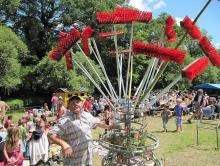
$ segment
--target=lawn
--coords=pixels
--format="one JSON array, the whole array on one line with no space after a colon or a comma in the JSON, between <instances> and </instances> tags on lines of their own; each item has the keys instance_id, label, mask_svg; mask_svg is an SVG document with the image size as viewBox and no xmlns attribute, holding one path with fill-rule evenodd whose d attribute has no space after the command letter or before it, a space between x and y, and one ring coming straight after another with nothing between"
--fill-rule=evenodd
<instances>
[{"instance_id":1,"label":"lawn","mask_svg":"<svg viewBox=\"0 0 220 166\"><path fill-rule=\"evenodd\" d=\"M152 133L159 138L160 142L160 146L155 152L156 156L163 161L164 166L220 166L220 150L216 150L216 137L215 130L199 130L199 144L197 147L196 140L196 126L198 122L194 120L192 124L183 123L183 132L177 133L173 132L175 129L175 119L173 118L169 120L168 127L168 132L166 133L161 132L162 130L161 126L162 126L161 118L157 117L148 117L144 120L148 125L148 132ZM102 158L96 154L94 154L94 158L93 165L96 166L100 166ZM104 133L102 129L96 128L98 129L93 130L93 135L94 139L99 139L99 134ZM15 123L23 114L23 112L17 111L6 115L12 114L14 118ZM220 120L215 120L211 123L220 124ZM183 122L186 122L188 116L183 117ZM212 125L203 124L199 124L207 127ZM204 122L212 122L206 120ZM220 143L220 138L219 140ZM220 137L220 133L219 136Z\"/></svg>"},{"instance_id":2,"label":"lawn","mask_svg":"<svg viewBox=\"0 0 220 166\"><path fill-rule=\"evenodd\" d=\"M161 132L162 130L161 126L162 126L161 118L157 117L147 117L145 121L148 123L148 131L152 133L159 138L160 142L160 146L155 152L157 157L162 160L164 166L220 166L220 151L216 150L216 137L215 130L199 130L199 144L197 147L196 140L196 126L198 122L194 120L192 124L183 123L183 130L185 131L179 133L173 132L175 129L175 119L173 118L169 120L168 127L168 132L166 133ZM101 166L101 160L100 156L96 155L94 157L94 166ZM98 138L99 133L102 132L99 128L93 131L95 138ZM220 124L220 120L216 120L211 122L213 123ZM182 119L185 123L188 117L186 116ZM200 124L203 126L209 126L211 125ZM210 122L209 120L204 122ZM220 143L220 138L219 141Z\"/></svg>"},{"instance_id":3,"label":"lawn","mask_svg":"<svg viewBox=\"0 0 220 166\"><path fill-rule=\"evenodd\" d=\"M15 111L11 111L7 112L5 116L5 121L9 115L12 115L13 117L13 123L16 124L21 117L24 116L24 111L22 110L17 110Z\"/></svg>"}]
</instances>

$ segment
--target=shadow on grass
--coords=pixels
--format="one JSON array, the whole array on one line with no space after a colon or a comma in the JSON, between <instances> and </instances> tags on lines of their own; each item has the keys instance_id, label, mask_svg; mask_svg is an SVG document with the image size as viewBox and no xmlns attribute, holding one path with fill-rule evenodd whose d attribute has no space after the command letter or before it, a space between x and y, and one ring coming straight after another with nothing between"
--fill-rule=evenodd
<instances>
[{"instance_id":1,"label":"shadow on grass","mask_svg":"<svg viewBox=\"0 0 220 166\"><path fill-rule=\"evenodd\" d=\"M166 131L160 130L156 130L158 131L153 131L150 133L177 133L177 131L175 130L169 130L165 132Z\"/></svg>"}]
</instances>

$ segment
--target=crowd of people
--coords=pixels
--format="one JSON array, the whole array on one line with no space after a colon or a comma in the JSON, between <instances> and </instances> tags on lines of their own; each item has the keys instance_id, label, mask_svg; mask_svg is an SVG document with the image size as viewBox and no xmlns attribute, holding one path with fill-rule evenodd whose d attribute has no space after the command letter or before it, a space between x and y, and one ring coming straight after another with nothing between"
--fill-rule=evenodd
<instances>
[{"instance_id":1,"label":"crowd of people","mask_svg":"<svg viewBox=\"0 0 220 166\"><path fill-rule=\"evenodd\" d=\"M158 110L162 110L161 112L163 131L167 132L167 125L170 118L174 116L176 117L176 130L174 131L182 131L182 116L186 114L192 115L187 119L188 124L192 123L192 119L197 119L201 122L204 116L204 111L205 109L209 109L213 114L214 118L219 118L220 112L220 102L215 98L217 97L210 97L201 89L200 89L196 92L182 92L184 93L172 91L165 95L159 100L157 102L152 109L152 110L150 108L149 111L152 115L152 111L153 109L154 115L157 109Z\"/></svg>"},{"instance_id":2,"label":"crowd of people","mask_svg":"<svg viewBox=\"0 0 220 166\"><path fill-rule=\"evenodd\" d=\"M103 98L98 99L91 97L89 97L85 100L79 96L70 96L67 108L64 106L63 97L58 97L54 94L51 99L51 110L46 103L43 104L43 108L36 111L28 109L23 116L15 123L13 123L13 116L9 115L6 120L5 113L10 107L4 102L0 100L0 111L1 115L0 134L1 147L3 153L0 159L0 166L7 165L11 165L21 166L24 159L29 160L32 166L46 163L49 158L49 148L52 143L54 143L61 146L64 156L62 160L64 165L92 165L92 139L92 134L91 130L97 127L103 128L103 132L105 133L115 127L112 109L108 104L108 101ZM210 97L201 90L196 91L198 92L181 92L171 91L158 100L152 107L148 108L148 103L155 98L156 94L152 93L142 107L145 113L150 116L160 112L162 120L163 131L167 132L167 125L171 117L176 117L176 131L182 131L182 116L185 114L192 114L186 122L191 123L193 119L197 118L201 120L203 115L203 108L208 107L214 110L219 116L220 110L220 103L215 99L217 98Z\"/></svg>"},{"instance_id":3,"label":"crowd of people","mask_svg":"<svg viewBox=\"0 0 220 166\"><path fill-rule=\"evenodd\" d=\"M0 125L0 137L2 152L2 156L0 166L6 165L15 166L21 166L24 160L29 160L31 165L38 165L47 163L49 156L49 148L50 144L55 143L61 146L64 156L63 161L64 165L91 165L92 159L92 138L91 129L98 127L102 128L106 131L112 127L109 125L110 113L110 108L104 99L99 99L99 102L95 99L91 97L85 100L78 96L73 96L69 98L69 102L67 108L64 105L63 98L54 95L51 99L51 109L49 109L47 103L43 103L43 108L39 109L27 109L22 117L15 123L13 123L14 116L10 115L5 119L5 112L9 109L9 105L4 111L1 106L1 112L4 112L1 117L2 121ZM98 118L99 113L103 112L105 110L106 114L102 118ZM69 157L74 153L73 157Z\"/></svg>"}]
</instances>

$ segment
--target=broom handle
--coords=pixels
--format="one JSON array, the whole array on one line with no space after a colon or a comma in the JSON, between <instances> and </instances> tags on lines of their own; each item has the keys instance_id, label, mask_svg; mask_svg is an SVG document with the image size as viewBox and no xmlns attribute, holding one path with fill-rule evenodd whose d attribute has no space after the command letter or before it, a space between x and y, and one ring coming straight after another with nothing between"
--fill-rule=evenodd
<instances>
[{"instance_id":1,"label":"broom handle","mask_svg":"<svg viewBox=\"0 0 220 166\"><path fill-rule=\"evenodd\" d=\"M141 97L142 90L147 79L149 74L149 70L147 70L151 68L148 68L144 75L144 76L140 84L138 93L135 100L134 108L135 108L139 100L140 95Z\"/></svg>"},{"instance_id":2,"label":"broom handle","mask_svg":"<svg viewBox=\"0 0 220 166\"><path fill-rule=\"evenodd\" d=\"M147 69L145 73L148 77L152 64L154 63L155 57L154 59L150 59L150 61ZM144 76L138 87L135 93L135 95L136 97L138 93L140 89L140 87L143 85L141 84L145 84L146 78L144 81Z\"/></svg>"},{"instance_id":3,"label":"broom handle","mask_svg":"<svg viewBox=\"0 0 220 166\"><path fill-rule=\"evenodd\" d=\"M116 31L116 27L114 24L114 41L116 53L116 64L117 72L118 80L117 78L118 82L119 96L119 101L121 98L121 72L120 68L121 70L120 65L119 59L118 48L117 38Z\"/></svg>"},{"instance_id":4,"label":"broom handle","mask_svg":"<svg viewBox=\"0 0 220 166\"><path fill-rule=\"evenodd\" d=\"M93 48L94 47L91 47L93 54L94 52L95 57L98 62L105 77L107 81L107 83L111 92L111 94L115 97L112 89L108 82L108 79L106 75L104 74L103 67L100 60L97 56Z\"/></svg>"},{"instance_id":5,"label":"broom handle","mask_svg":"<svg viewBox=\"0 0 220 166\"><path fill-rule=\"evenodd\" d=\"M76 58L73 58L73 61L83 72L93 84L106 99L107 97L104 92L103 92L99 86L95 81L90 74L80 62L79 61L78 63ZM111 102L109 100L109 104L110 104L112 108L115 108ZM70 52L72 56L73 57L74 57L72 50L70 50Z\"/></svg>"},{"instance_id":6,"label":"broom handle","mask_svg":"<svg viewBox=\"0 0 220 166\"><path fill-rule=\"evenodd\" d=\"M155 98L151 101L150 102L148 105L148 109L149 108L154 104L157 102L155 101L157 101L166 93L180 80L182 79L182 77L180 74L178 77L165 88L155 97L157 98Z\"/></svg>"},{"instance_id":7,"label":"broom handle","mask_svg":"<svg viewBox=\"0 0 220 166\"><path fill-rule=\"evenodd\" d=\"M144 90L146 90L147 85L148 87L149 82L151 79L152 76L153 78L152 71L154 68L155 64L157 60L155 57L154 60L151 66L149 67L151 67L150 70L147 80L146 79ZM141 92L141 94L142 94L142 93Z\"/></svg>"},{"instance_id":8,"label":"broom handle","mask_svg":"<svg viewBox=\"0 0 220 166\"><path fill-rule=\"evenodd\" d=\"M105 69L104 65L102 61L102 59L99 52L98 48L94 39L95 38L92 39L96 52L94 50L92 46L92 50L96 58L99 63L104 74L106 78L108 84L111 90L111 91L114 95L117 100L118 98L118 97L110 81Z\"/></svg>"},{"instance_id":9,"label":"broom handle","mask_svg":"<svg viewBox=\"0 0 220 166\"><path fill-rule=\"evenodd\" d=\"M158 69L156 69L156 66L158 66L159 59L155 58L154 58L150 61L154 61L148 65L149 70L150 69L147 80L144 82L144 90L142 87L140 95L144 95L143 94L148 86L151 81L152 83L152 81L155 77L159 70L160 66L161 67L160 65ZM164 40L165 38L164 33L161 33L161 35L159 41L160 46L164 46ZM155 70L157 70L156 74L155 75ZM139 95L138 99L140 97Z\"/></svg>"},{"instance_id":10,"label":"broom handle","mask_svg":"<svg viewBox=\"0 0 220 166\"><path fill-rule=\"evenodd\" d=\"M132 86L133 72L133 56L131 56L131 63L130 76L129 89L129 93L128 96L130 100L131 97L131 92Z\"/></svg>"},{"instance_id":11,"label":"broom handle","mask_svg":"<svg viewBox=\"0 0 220 166\"><path fill-rule=\"evenodd\" d=\"M154 61L153 68L152 67L153 71L150 73L149 78L146 83L143 91L142 94L143 96L143 92L144 93L146 89L158 73L159 70L163 61L162 60L160 66L156 68L156 66L158 66L159 62L159 59L154 58L157 60ZM164 48L165 38L165 34L161 32L161 35L159 41L159 46L163 46ZM157 70L156 75L155 72Z\"/></svg>"},{"instance_id":12,"label":"broom handle","mask_svg":"<svg viewBox=\"0 0 220 166\"><path fill-rule=\"evenodd\" d=\"M121 55L120 58L120 63L121 77L121 81L123 93L123 97L125 97L126 96L124 82L123 77L123 73L122 69L123 65L122 67L123 62L122 64L123 60L123 57L122 59L123 55Z\"/></svg>"},{"instance_id":13,"label":"broom handle","mask_svg":"<svg viewBox=\"0 0 220 166\"><path fill-rule=\"evenodd\" d=\"M127 71L126 86L126 90L125 88L126 95L128 95L128 91L129 77L131 62L131 57L132 49L131 51L132 47L133 35L134 24L132 21L131 28L130 43L129 49L129 53L128 66Z\"/></svg>"},{"instance_id":14,"label":"broom handle","mask_svg":"<svg viewBox=\"0 0 220 166\"><path fill-rule=\"evenodd\" d=\"M146 91L143 95L138 103L139 105L145 97L153 88L158 81L161 75L162 75L166 68L169 63L169 61L164 61L162 65L161 69L158 74L155 78L153 82L150 84ZM195 24L197 20L198 20L201 15L205 10L208 6L210 4L211 0L208 0L208 1L196 17L194 21L193 20L193 24ZM177 44L175 48L176 49L181 45L187 35L187 30L181 39Z\"/></svg>"},{"instance_id":15,"label":"broom handle","mask_svg":"<svg viewBox=\"0 0 220 166\"><path fill-rule=\"evenodd\" d=\"M92 47L93 52L96 56L96 58L98 61L105 76L107 80L107 82L109 86L109 88L110 86L112 90L114 94L114 95L116 98L117 100L118 98L118 97L111 83L107 74L103 63L98 49L96 43L94 39L92 37L92 41L94 45L95 49L97 53L97 55L95 52L93 48Z\"/></svg>"},{"instance_id":16,"label":"broom handle","mask_svg":"<svg viewBox=\"0 0 220 166\"><path fill-rule=\"evenodd\" d=\"M87 57L82 49L78 43L77 44L77 45L80 50L84 56L84 57L87 61L91 67L94 72L97 76L100 81L107 92L109 96L113 99L114 99L112 95L109 91L109 90L105 85L102 79L97 72L93 65L90 61L88 57Z\"/></svg>"}]
</instances>

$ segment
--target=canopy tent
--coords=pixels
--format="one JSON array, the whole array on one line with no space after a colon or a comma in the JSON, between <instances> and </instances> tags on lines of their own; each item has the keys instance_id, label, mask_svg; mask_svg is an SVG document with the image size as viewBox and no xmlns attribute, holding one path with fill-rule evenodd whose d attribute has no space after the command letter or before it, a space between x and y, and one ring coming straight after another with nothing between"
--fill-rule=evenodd
<instances>
[{"instance_id":1,"label":"canopy tent","mask_svg":"<svg viewBox=\"0 0 220 166\"><path fill-rule=\"evenodd\" d=\"M205 83L203 84L197 85L193 88L196 90L200 89L209 90L220 90L220 84L219 84Z\"/></svg>"},{"instance_id":2,"label":"canopy tent","mask_svg":"<svg viewBox=\"0 0 220 166\"><path fill-rule=\"evenodd\" d=\"M220 84L205 83L203 84L202 84L194 86L194 88L195 90L202 89L211 97L216 97L220 99Z\"/></svg>"}]
</instances>

